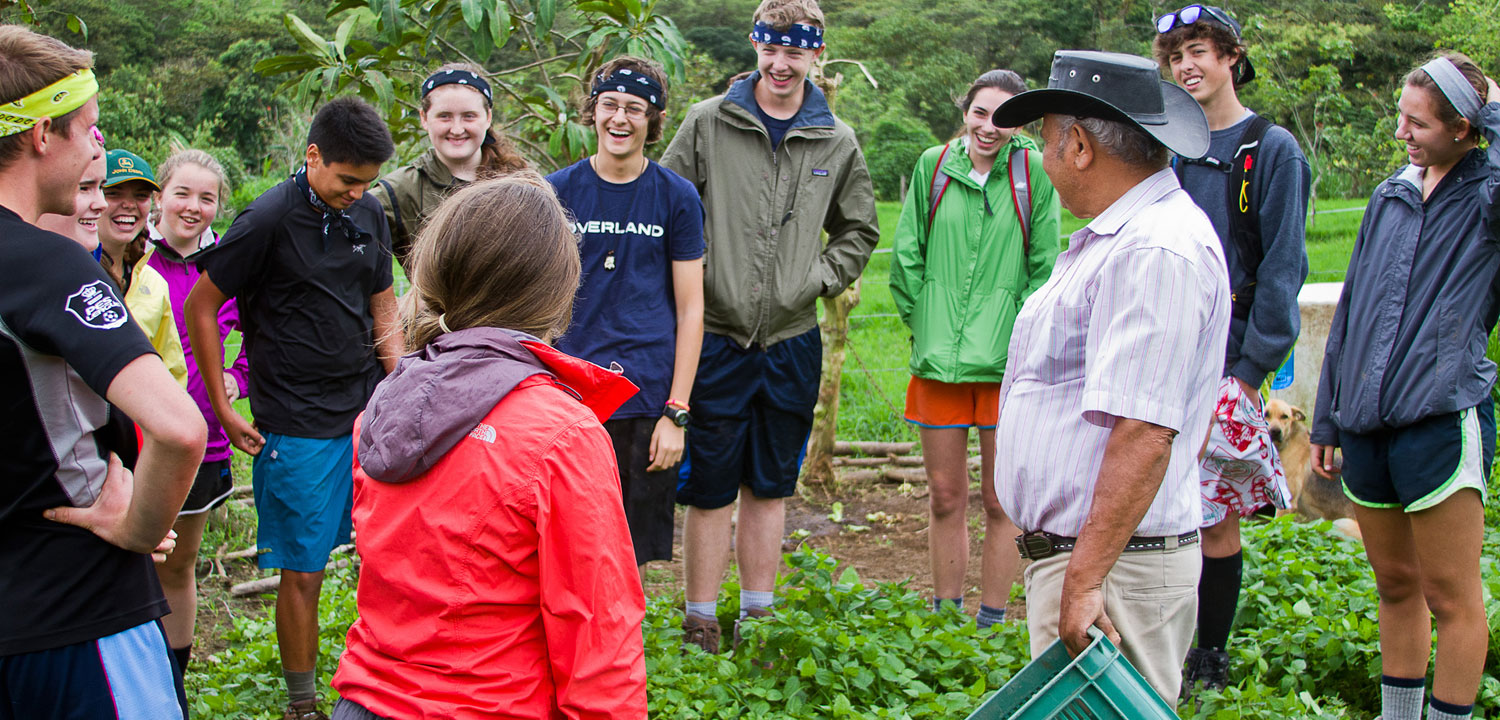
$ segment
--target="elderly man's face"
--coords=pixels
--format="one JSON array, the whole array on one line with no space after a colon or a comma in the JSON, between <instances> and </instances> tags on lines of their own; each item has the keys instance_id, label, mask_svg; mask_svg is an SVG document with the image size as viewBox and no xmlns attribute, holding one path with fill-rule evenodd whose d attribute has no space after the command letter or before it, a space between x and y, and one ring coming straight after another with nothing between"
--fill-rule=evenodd
<instances>
[{"instance_id":1,"label":"elderly man's face","mask_svg":"<svg viewBox=\"0 0 1500 720\"><path fill-rule=\"evenodd\" d=\"M1062 206L1074 213L1077 206L1073 201L1079 191L1080 184L1077 178L1077 172L1071 161L1072 154L1066 152L1060 131L1059 114L1044 114L1041 133L1044 144L1043 159L1044 170L1055 188Z\"/></svg>"}]
</instances>

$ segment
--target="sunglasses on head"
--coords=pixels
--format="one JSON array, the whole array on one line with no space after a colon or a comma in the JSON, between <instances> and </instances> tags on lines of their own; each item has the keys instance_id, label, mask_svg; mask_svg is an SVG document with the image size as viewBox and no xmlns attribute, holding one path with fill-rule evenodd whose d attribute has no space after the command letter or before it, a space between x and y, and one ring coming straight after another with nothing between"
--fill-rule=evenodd
<instances>
[{"instance_id":1,"label":"sunglasses on head","mask_svg":"<svg viewBox=\"0 0 1500 720\"><path fill-rule=\"evenodd\" d=\"M1195 4L1184 7L1178 11L1161 16L1156 22L1158 34L1164 34L1179 26L1190 25L1202 20L1220 25L1227 29L1238 38L1239 34L1232 20L1220 10L1206 6Z\"/></svg>"}]
</instances>

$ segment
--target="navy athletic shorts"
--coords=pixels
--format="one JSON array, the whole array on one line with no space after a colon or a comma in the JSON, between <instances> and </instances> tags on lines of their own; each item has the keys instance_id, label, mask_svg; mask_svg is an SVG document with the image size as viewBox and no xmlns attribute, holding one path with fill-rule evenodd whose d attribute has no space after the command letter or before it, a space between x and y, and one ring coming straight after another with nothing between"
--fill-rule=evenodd
<instances>
[{"instance_id":1,"label":"navy athletic shorts","mask_svg":"<svg viewBox=\"0 0 1500 720\"><path fill-rule=\"evenodd\" d=\"M1365 434L1339 433L1344 461L1342 478L1346 495L1360 505L1377 508L1402 508L1409 513L1431 508L1465 488L1475 489L1483 502L1495 445L1495 428L1492 402L1487 399L1474 408L1433 416L1408 426Z\"/></svg>"},{"instance_id":2,"label":"navy athletic shorts","mask_svg":"<svg viewBox=\"0 0 1500 720\"><path fill-rule=\"evenodd\" d=\"M744 348L728 337L705 332L697 375L690 402L692 421L687 434L686 457L679 472L677 503L707 509L727 506L735 500L743 484L758 498L783 498L793 495L811 429L821 376L821 338L817 327L766 348Z\"/></svg>"},{"instance_id":3,"label":"navy athletic shorts","mask_svg":"<svg viewBox=\"0 0 1500 720\"><path fill-rule=\"evenodd\" d=\"M110 636L47 650L0 657L0 720L168 720L187 717L187 704L183 688L181 670L177 668L160 621L153 620Z\"/></svg>"},{"instance_id":4,"label":"navy athletic shorts","mask_svg":"<svg viewBox=\"0 0 1500 720\"><path fill-rule=\"evenodd\" d=\"M637 417L606 420L603 424L612 441L619 470L624 507L638 565L657 560L671 561L674 530L674 500L677 488L677 467L671 467L657 471L647 471L650 461L650 444L658 419Z\"/></svg>"}]
</instances>

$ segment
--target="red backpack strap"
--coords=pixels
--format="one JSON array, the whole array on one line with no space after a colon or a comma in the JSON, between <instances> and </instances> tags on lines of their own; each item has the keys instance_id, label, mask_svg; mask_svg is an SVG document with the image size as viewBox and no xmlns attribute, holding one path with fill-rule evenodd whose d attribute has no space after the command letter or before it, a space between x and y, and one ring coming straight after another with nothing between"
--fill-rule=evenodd
<instances>
[{"instance_id":1,"label":"red backpack strap","mask_svg":"<svg viewBox=\"0 0 1500 720\"><path fill-rule=\"evenodd\" d=\"M929 211L928 226L929 232L935 218L935 214L942 196L945 192L951 179L941 171L950 145L945 143L934 169L929 192Z\"/></svg>"},{"instance_id":2,"label":"red backpack strap","mask_svg":"<svg viewBox=\"0 0 1500 720\"><path fill-rule=\"evenodd\" d=\"M1032 211L1031 196L1031 184L1028 149L1020 146L1011 152L1008 162L1008 171L1012 194L1013 203L1022 232L1024 258L1029 258L1029 243Z\"/></svg>"}]
</instances>

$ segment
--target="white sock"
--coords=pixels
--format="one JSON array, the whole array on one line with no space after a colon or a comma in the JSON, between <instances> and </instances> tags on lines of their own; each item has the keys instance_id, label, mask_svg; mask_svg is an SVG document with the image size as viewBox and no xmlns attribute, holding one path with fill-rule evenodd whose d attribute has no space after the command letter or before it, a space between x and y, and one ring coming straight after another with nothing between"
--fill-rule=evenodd
<instances>
[{"instance_id":1,"label":"white sock","mask_svg":"<svg viewBox=\"0 0 1500 720\"><path fill-rule=\"evenodd\" d=\"M702 618L713 619L717 617L717 601L700 602L686 601L685 606L685 611L688 616L697 616Z\"/></svg>"},{"instance_id":2,"label":"white sock","mask_svg":"<svg viewBox=\"0 0 1500 720\"><path fill-rule=\"evenodd\" d=\"M740 620L746 617L750 609L761 609L770 607L774 600L774 591L750 591L742 590L740 593Z\"/></svg>"}]
</instances>

